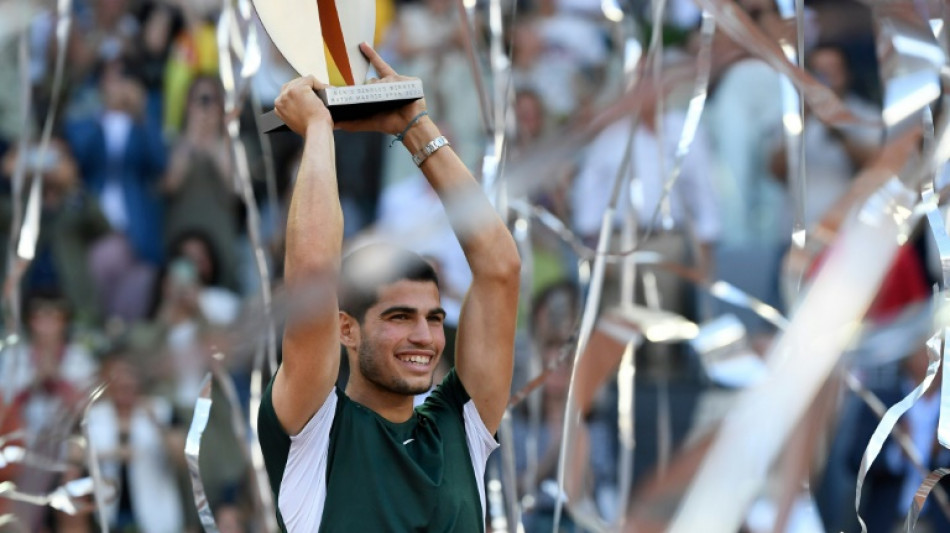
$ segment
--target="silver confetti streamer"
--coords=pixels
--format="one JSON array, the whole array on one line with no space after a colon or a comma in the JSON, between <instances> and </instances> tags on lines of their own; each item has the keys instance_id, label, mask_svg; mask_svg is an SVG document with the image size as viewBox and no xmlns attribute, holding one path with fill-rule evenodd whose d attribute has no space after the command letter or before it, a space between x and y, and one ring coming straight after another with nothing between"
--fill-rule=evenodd
<instances>
[{"instance_id":1,"label":"silver confetti streamer","mask_svg":"<svg viewBox=\"0 0 950 533\"><path fill-rule=\"evenodd\" d=\"M239 112L249 78L260 64L260 50L250 51L251 47L258 48L255 33L251 33L251 38L245 43L241 38L242 32L233 30L241 26L254 28L249 19L250 9L246 6L236 9L231 1L226 1L218 22L217 40L221 78L225 91L225 111L237 183L246 212L246 225L253 252L260 285L260 293L266 327L264 336L260 339L253 366L251 383L250 424L252 432L250 457L259 499L267 531L278 531L273 499L268 484L261 451L257 438L257 420L264 383L264 365L266 361L271 374L277 370L277 348L276 332L272 312L273 303L269 271L260 231L260 216L254 196L246 150L240 135ZM232 59L232 52L242 52L237 55L238 66ZM246 17L239 21L238 14L242 14ZM235 78L236 71L240 76L239 80Z\"/></svg>"},{"instance_id":2,"label":"silver confetti streamer","mask_svg":"<svg viewBox=\"0 0 950 533\"><path fill-rule=\"evenodd\" d=\"M43 507L48 506L58 511L71 515L76 515L80 510L85 508L81 499L95 493L98 489L95 481L90 477L85 477L67 482L48 493L40 495L20 492L14 482L10 481L0 482L0 498L6 499ZM108 531L106 528L101 531Z\"/></svg>"},{"instance_id":3,"label":"silver confetti streamer","mask_svg":"<svg viewBox=\"0 0 950 533\"><path fill-rule=\"evenodd\" d=\"M805 114L804 102L799 91L787 76L782 76L781 81L781 93L783 113L784 144L786 151L786 158L793 210L792 244L800 249L804 248L806 239L805 214L805 201L807 190L804 134ZM786 21L794 20L796 26L797 46L786 37L781 37L779 43L788 61L803 69L804 59L804 6L802 0L778 0L779 15Z\"/></svg>"},{"instance_id":4,"label":"silver confetti streamer","mask_svg":"<svg viewBox=\"0 0 950 533\"><path fill-rule=\"evenodd\" d=\"M83 410L81 425L86 448L86 455L87 465L93 485L92 489L100 531L104 533L108 533L109 529L105 511L105 505L109 498L106 492L106 484L102 476L97 452L90 436L88 424L88 415L92 406L103 394L107 386L106 384L100 384L90 392L86 400L86 404Z\"/></svg>"},{"instance_id":5,"label":"silver confetti streamer","mask_svg":"<svg viewBox=\"0 0 950 533\"><path fill-rule=\"evenodd\" d=\"M62 91L69 34L72 20L72 0L57 0L57 21L55 29L56 41L56 60L54 70L50 105L45 120L38 147L38 157L42 160L46 155L49 149ZM40 205L42 198L42 172L38 169L33 171L30 195L28 201L17 247L17 255L28 263L34 258L36 244L40 228Z\"/></svg>"},{"instance_id":6,"label":"silver confetti streamer","mask_svg":"<svg viewBox=\"0 0 950 533\"><path fill-rule=\"evenodd\" d=\"M916 528L920 513L925 502L931 491L937 486L940 481L950 473L950 469L946 468L934 469L923 481L916 492L912 501L911 508L906 518L904 530L905 533L913 533Z\"/></svg>"},{"instance_id":7,"label":"silver confetti streamer","mask_svg":"<svg viewBox=\"0 0 950 533\"><path fill-rule=\"evenodd\" d=\"M939 367L941 355L939 336L934 336L927 342L928 367L924 378L921 383L917 385L913 391L887 411L872 435L868 445L862 457L858 473L855 492L855 509L862 533L866 533L867 527L860 514L859 508L864 480L871 466L883 447L885 441L900 417L909 410L912 406L928 389Z\"/></svg>"},{"instance_id":8,"label":"silver confetti streamer","mask_svg":"<svg viewBox=\"0 0 950 533\"><path fill-rule=\"evenodd\" d=\"M27 152L31 135L30 126L30 110L32 106L32 93L30 80L29 33L23 30L18 39L18 62L20 85L21 136L18 142L17 153L22 155ZM16 231L11 231L8 240L6 264L7 279L4 285L10 288L7 310L10 320L6 330L18 334L20 330L20 286L15 281L18 275L14 271L20 268L15 251L18 235ZM26 157L17 157L11 183L12 212L10 228L20 228L23 216L23 188L27 165ZM1 356L4 348L9 347L9 343L5 343L0 349ZM15 367L10 378L18 371Z\"/></svg>"},{"instance_id":9,"label":"silver confetti streamer","mask_svg":"<svg viewBox=\"0 0 950 533\"><path fill-rule=\"evenodd\" d=\"M698 0L698 4L714 16L719 28L750 53L764 60L779 73L787 77L802 93L811 110L826 124L837 126L849 124L861 124L867 126L875 126L856 117L829 88L817 80L807 72L789 61L779 44L755 25L749 17L736 3L725 0Z\"/></svg>"},{"instance_id":10,"label":"silver confetti streamer","mask_svg":"<svg viewBox=\"0 0 950 533\"><path fill-rule=\"evenodd\" d=\"M713 39L716 27L715 19L707 10L703 10L700 31L700 47L697 53L696 62L696 78L694 83L693 92L688 105L683 127L676 149L673 166L665 181L660 204L656 206L647 230L647 238L654 229L661 214L661 207L669 212L669 197L675 184L681 173L683 163L698 130L706 102L712 64L711 58ZM663 138L658 131L656 136L659 140ZM666 158L661 156L657 160L661 162ZM656 123L661 124L659 117Z\"/></svg>"},{"instance_id":11,"label":"silver confetti streamer","mask_svg":"<svg viewBox=\"0 0 950 533\"><path fill-rule=\"evenodd\" d=\"M857 321L871 303L873 292L883 278L900 242L906 239L907 224L915 196L894 179L867 203L857 219L846 226L836 246L809 289L788 329L780 336L771 349L769 359L774 361L766 378L741 394L735 407L726 418L674 518L670 531L675 533L700 531L734 531L741 524L744 511L757 493L769 467L799 418L830 373L855 330ZM748 429L756 426L759 437L754 444L748 439ZM776 417L773 412L780 407L786 416ZM734 489L727 492L720 490L724 483Z\"/></svg>"},{"instance_id":12,"label":"silver confetti streamer","mask_svg":"<svg viewBox=\"0 0 950 533\"><path fill-rule=\"evenodd\" d=\"M206 495L201 477L199 462L202 435L206 428L209 420L212 403L211 395L212 387L212 374L207 373L201 384L201 390L197 399L191 424L186 438L185 455L192 486L193 495L200 521L206 533L217 533L218 529Z\"/></svg>"}]
</instances>

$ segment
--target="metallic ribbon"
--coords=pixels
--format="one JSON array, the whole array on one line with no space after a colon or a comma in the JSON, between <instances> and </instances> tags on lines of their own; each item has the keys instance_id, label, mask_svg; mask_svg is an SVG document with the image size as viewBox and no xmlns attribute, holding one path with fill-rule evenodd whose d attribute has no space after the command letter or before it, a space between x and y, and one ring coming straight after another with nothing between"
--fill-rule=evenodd
<instances>
[{"instance_id":1,"label":"metallic ribbon","mask_svg":"<svg viewBox=\"0 0 950 533\"><path fill-rule=\"evenodd\" d=\"M35 468L52 472L62 472L69 468L69 465L63 462L37 454L19 445L8 445L0 448L0 469L12 464L23 464Z\"/></svg>"},{"instance_id":2,"label":"metallic ribbon","mask_svg":"<svg viewBox=\"0 0 950 533\"><path fill-rule=\"evenodd\" d=\"M49 149L62 91L69 32L72 20L72 0L57 0L57 22L55 30L57 44L56 51L56 59L49 110L46 116L38 148L38 156L42 161ZM30 193L25 212L25 217L20 230L20 236L17 248L17 255L27 263L33 259L40 228L40 206L42 199L42 175L39 169L33 171Z\"/></svg>"},{"instance_id":3,"label":"metallic ribbon","mask_svg":"<svg viewBox=\"0 0 950 533\"><path fill-rule=\"evenodd\" d=\"M935 335L927 342L928 365L926 375L922 381L915 389L887 411L872 435L868 445L862 457L857 478L855 494L855 509L862 533L866 533L867 529L866 525L860 514L859 508L864 480L872 464L879 454L885 441L900 417L909 410L912 406L928 389L939 367L941 355L940 347L941 341L939 336Z\"/></svg>"},{"instance_id":4,"label":"metallic ribbon","mask_svg":"<svg viewBox=\"0 0 950 533\"><path fill-rule=\"evenodd\" d=\"M814 280L789 327L773 346L770 355L770 372L762 382L744 393L715 438L674 520L671 531L733 531L741 522L744 510L758 491L765 473L791 431L834 366L888 268L900 244L906 242L909 223L913 218L914 191L940 150L925 154L923 168L912 168L899 179L895 176L866 201L855 218L846 222L833 250ZM888 17L888 10L878 12L882 39L891 41L887 47L879 42L886 88L884 120L892 140L879 164L895 172L905 165L919 127L919 114L939 95L931 90L938 69L932 68L937 62L925 62L910 78L900 75L908 69L902 60L906 56L912 65L919 65L921 52L925 55L934 51L925 36L914 33L910 43L900 42L909 32L891 31L900 26L895 20L907 25L906 13L894 6L897 16ZM747 430L755 426L760 437L751 449L747 437ZM945 140L946 124L943 120L936 136L938 148ZM735 488L726 499L720 488L725 482ZM786 417L775 417L769 414L781 408ZM885 156L894 159L886 164Z\"/></svg>"},{"instance_id":5,"label":"metallic ribbon","mask_svg":"<svg viewBox=\"0 0 950 533\"><path fill-rule=\"evenodd\" d=\"M844 371L843 378L846 385L853 392L870 408L879 419L883 418L887 410L887 406L871 391L864 386L853 374ZM929 472L927 467L922 463L922 459L909 434L898 425L894 425L891 434L903 452L908 458L922 478L926 478ZM941 487L937 487L934 492L938 504L945 516L950 517L950 499Z\"/></svg>"},{"instance_id":6,"label":"metallic ribbon","mask_svg":"<svg viewBox=\"0 0 950 533\"><path fill-rule=\"evenodd\" d=\"M746 509L758 493L769 467L797 422L837 362L885 274L899 243L905 240L914 195L894 179L872 197L857 219L846 225L834 250L817 275L788 328L773 345L769 358L769 372L763 380L742 393L702 461L670 528L670 532L717 531L734 531L740 526ZM757 428L757 440L748 440L748 430ZM786 414L781 417L774 416L778 410ZM722 486L730 486L733 490L723 491Z\"/></svg>"},{"instance_id":7,"label":"metallic ribbon","mask_svg":"<svg viewBox=\"0 0 950 533\"><path fill-rule=\"evenodd\" d=\"M102 476L97 453L89 432L88 421L88 415L92 406L103 394L107 386L106 384L100 384L91 391L86 400L86 404L83 410L81 425L86 448L86 455L87 465L93 485L92 489L100 531L105 533L109 531L108 521L105 514L105 505L108 499L107 495L104 491L106 484Z\"/></svg>"},{"instance_id":8,"label":"metallic ribbon","mask_svg":"<svg viewBox=\"0 0 950 533\"><path fill-rule=\"evenodd\" d=\"M950 277L950 237L947 233L946 228L939 211L932 181L928 180L923 187L922 194L923 205L926 213L925 215L931 230L940 258L944 287L950 287L947 282ZM938 442L946 448L950 448L950 375L950 362L948 362L948 348L945 343L943 350L942 374L940 396L940 407L937 431ZM943 327L943 339L947 339L950 328ZM950 301L947 294L944 294L943 301L945 305Z\"/></svg>"},{"instance_id":9,"label":"metallic ribbon","mask_svg":"<svg viewBox=\"0 0 950 533\"><path fill-rule=\"evenodd\" d=\"M261 54L256 34L256 26L250 21L251 13L250 4L244 0L239 0L236 7L231 1L225 2L217 27L217 40L221 80L225 91L225 106L226 126L230 141L237 183L246 212L246 224L260 283L260 295L264 313L265 335L260 339L254 362L251 381L250 424L252 432L250 456L259 500L267 531L277 531L277 526L273 498L267 483L267 478L257 437L257 415L259 411L264 379L264 364L267 363L271 374L277 370L277 342L272 310L273 305L269 271L260 232L260 217L253 191L246 149L240 135L239 111L251 77L260 66Z\"/></svg>"},{"instance_id":10,"label":"metallic ribbon","mask_svg":"<svg viewBox=\"0 0 950 533\"><path fill-rule=\"evenodd\" d=\"M662 209L666 209L665 216L669 217L669 196L682 171L682 165L698 130L707 99L712 63L711 58L713 38L715 34L716 22L708 10L703 10L700 31L700 47L697 53L696 62L696 75L692 95L688 105L683 127L674 156L674 164L665 182L660 204L658 204L652 216L647 235L654 230ZM664 156L660 154L658 161L664 161ZM657 139L663 139L658 130ZM658 117L657 123L660 124L662 117Z\"/></svg>"},{"instance_id":11,"label":"metallic ribbon","mask_svg":"<svg viewBox=\"0 0 950 533\"><path fill-rule=\"evenodd\" d=\"M0 498L16 501L38 506L47 506L64 513L75 516L80 510L87 508L80 500L97 492L97 483L90 477L85 477L67 482L48 493L40 495L20 492L14 482L10 481L0 482ZM109 529L102 529L103 532Z\"/></svg>"},{"instance_id":12,"label":"metallic ribbon","mask_svg":"<svg viewBox=\"0 0 950 533\"><path fill-rule=\"evenodd\" d=\"M15 515L11 514L4 514L0 516L0 529L5 531L7 530L2 528L10 528L11 531L18 532L27 532L27 529L25 527Z\"/></svg>"},{"instance_id":13,"label":"metallic ribbon","mask_svg":"<svg viewBox=\"0 0 950 533\"><path fill-rule=\"evenodd\" d=\"M20 286L15 281L20 274L13 274L19 267L15 251L18 237L17 232L11 230L21 226L23 215L23 187L27 164L26 157L18 157L11 180L12 216L6 259L7 277L5 284L9 291L3 295L8 298L6 310L10 318L6 329L11 332L18 333L20 329ZM31 136L30 127L30 110L32 106L32 93L30 80L29 31L23 31L18 38L18 63L20 82L20 108L22 128L17 150L17 154L25 154L28 150ZM18 371L14 367L11 377ZM18 1L17 5L26 3ZM0 346L0 354L2 354L2 346Z\"/></svg>"},{"instance_id":14,"label":"metallic ribbon","mask_svg":"<svg viewBox=\"0 0 950 533\"><path fill-rule=\"evenodd\" d=\"M212 402L211 394L212 390L212 376L209 372L202 381L201 390L197 399L191 424L188 431L184 451L192 485L193 495L200 521L206 533L217 533L218 529L204 489L200 471L199 462L202 435L208 424Z\"/></svg>"},{"instance_id":15,"label":"metallic ribbon","mask_svg":"<svg viewBox=\"0 0 950 533\"><path fill-rule=\"evenodd\" d=\"M919 516L925 502L930 493L944 477L950 474L950 469L946 468L940 468L931 472L923 481L915 493L911 506L905 521L904 533L912 533L915 531Z\"/></svg>"},{"instance_id":16,"label":"metallic ribbon","mask_svg":"<svg viewBox=\"0 0 950 533\"><path fill-rule=\"evenodd\" d=\"M515 450L516 444L514 436L510 411L506 411L499 426L498 435L500 446L500 482L503 488L503 503L505 519L506 531L520 531L524 529L521 520L521 515L518 497L518 488L515 457Z\"/></svg>"},{"instance_id":17,"label":"metallic ribbon","mask_svg":"<svg viewBox=\"0 0 950 533\"><path fill-rule=\"evenodd\" d=\"M594 507L587 499L576 500L574 494L569 494L565 489L568 479L568 460L576 456L577 434L580 427L581 415L576 404L578 370L584 359L587 346L594 328L602 294L606 261L605 253L609 250L614 218L619 209L622 193L629 187L631 161L635 134L639 121L638 113L633 113L630 118L628 138L620 165L614 177L609 203L603 215L586 299L581 317L573 359L574 363L568 388L557 473L557 494L567 494L566 499L575 522L590 530L601 531L609 526L596 512L589 511ZM632 53L624 61L628 92L637 86L639 79L639 62L641 58L638 50L628 48ZM558 531L564 502L562 498L556 498L553 529ZM650 64L660 40L655 38L646 56L646 64ZM654 36L659 30L662 21L654 19ZM574 484L579 480L569 480Z\"/></svg>"},{"instance_id":18,"label":"metallic ribbon","mask_svg":"<svg viewBox=\"0 0 950 533\"><path fill-rule=\"evenodd\" d=\"M534 257L531 239L531 218L522 210L516 210L518 217L514 224L512 233L516 243L521 260L522 267L520 289L520 312L527 317L533 317L535 312L532 299L533 284L531 279L534 271ZM524 441L525 456L524 479L536 479L539 462L539 435L542 428L542 396L533 394L528 404L528 429ZM525 344L528 350L527 358L529 375L540 374L543 363L540 352L536 345L532 320L523 320L521 326L521 338L529 340ZM516 483L507 487L506 496L510 493L519 494L518 487ZM526 493L524 497L533 498L536 487L525 487ZM518 199L511 203L520 205L528 205L524 200Z\"/></svg>"},{"instance_id":19,"label":"metallic ribbon","mask_svg":"<svg viewBox=\"0 0 950 533\"><path fill-rule=\"evenodd\" d=\"M479 97L479 103L484 130L486 134L494 130L493 116L490 112L491 106L489 95L485 87L484 76L482 70L482 63L477 52L476 34L473 19L475 2L470 0L456 0L457 10L461 23L462 30L464 34L462 40L472 74L472 79Z\"/></svg>"},{"instance_id":20,"label":"metallic ribbon","mask_svg":"<svg viewBox=\"0 0 950 533\"><path fill-rule=\"evenodd\" d=\"M837 126L852 124L872 125L856 117L831 90L804 70L789 61L781 47L774 39L763 32L735 2L724 0L697 0L698 4L714 16L719 27L735 41L749 52L765 61L802 91L802 95L809 105L811 110L825 123Z\"/></svg>"},{"instance_id":21,"label":"metallic ribbon","mask_svg":"<svg viewBox=\"0 0 950 533\"><path fill-rule=\"evenodd\" d=\"M807 185L805 170L805 146L804 139L805 107L800 93L786 75L781 80L784 139L786 151L786 158L793 210L792 244L800 249L804 249L806 238L806 229L804 219L804 214ZM785 20L794 20L796 24L797 47L785 35L780 39L779 43L788 61L795 64L801 69L804 63L804 9L803 0L778 0L779 15Z\"/></svg>"}]
</instances>

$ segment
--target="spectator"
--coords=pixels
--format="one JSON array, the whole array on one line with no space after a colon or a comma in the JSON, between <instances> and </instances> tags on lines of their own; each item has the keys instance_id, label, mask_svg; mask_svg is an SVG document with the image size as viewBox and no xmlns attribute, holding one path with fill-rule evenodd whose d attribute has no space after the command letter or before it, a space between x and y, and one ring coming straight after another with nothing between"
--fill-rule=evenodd
<instances>
[{"instance_id":1,"label":"spectator","mask_svg":"<svg viewBox=\"0 0 950 533\"><path fill-rule=\"evenodd\" d=\"M43 182L43 192L39 230L34 257L23 276L21 286L24 293L37 291L62 293L73 312L73 318L78 325L90 327L100 324L102 313L88 263L92 249L112 231L97 202L81 187L76 162L65 143L55 138L42 158L37 146L31 146L25 156L27 178L38 172ZM0 232L7 234L20 228L9 228L12 219L13 199L8 193L0 198ZM3 159L1 173L9 180L18 164L19 155L16 150L11 150ZM0 243L0 249L6 250L7 240Z\"/></svg>"},{"instance_id":2,"label":"spectator","mask_svg":"<svg viewBox=\"0 0 950 533\"><path fill-rule=\"evenodd\" d=\"M210 239L199 230L186 230L178 236L177 240L171 244L169 253L171 262L183 258L191 262L195 269L198 288L198 302L201 312L209 323L216 326L227 326L234 322L239 313L241 304L240 299L236 294L221 283L226 269L218 259Z\"/></svg>"},{"instance_id":3,"label":"spectator","mask_svg":"<svg viewBox=\"0 0 950 533\"><path fill-rule=\"evenodd\" d=\"M202 75L218 75L218 53L215 22L221 4L207 0L180 2L184 19L184 29L174 38L168 63L165 68L164 89L164 114L163 130L169 135L177 134L182 128L182 122L188 105L187 96L194 79Z\"/></svg>"},{"instance_id":4,"label":"spectator","mask_svg":"<svg viewBox=\"0 0 950 533\"><path fill-rule=\"evenodd\" d=\"M166 198L164 231L167 244L177 242L186 231L197 230L206 236L218 261L217 265L218 283L231 288L236 287L237 281L234 277L236 266L236 229L237 207L234 189L232 157L229 140L224 130L224 114L223 91L218 80L209 76L197 77L189 91L187 112L184 121L184 131L173 149L169 166L160 183L160 187Z\"/></svg>"},{"instance_id":5,"label":"spectator","mask_svg":"<svg viewBox=\"0 0 950 533\"><path fill-rule=\"evenodd\" d=\"M714 63L728 62L712 86L703 121L710 142L713 177L721 207L722 229L716 252L715 278L725 281L770 305L782 308L779 293L779 262L791 237L791 217L788 196L783 184L770 172L770 156L776 132L783 132L781 100L775 96L781 93L780 76L763 60L751 57L729 37L723 35L714 42ZM768 35L781 35L784 27L773 2L765 0L745 0L739 3ZM774 331L772 326L748 311L728 307L742 320L755 346L767 341ZM713 311L724 312L723 304L716 303Z\"/></svg>"},{"instance_id":6,"label":"spectator","mask_svg":"<svg viewBox=\"0 0 950 533\"><path fill-rule=\"evenodd\" d=\"M573 365L562 360L563 353L576 326L579 294L576 286L568 282L560 282L548 286L535 299L531 321L535 354L539 357L542 367L551 370L540 392L540 421L533 439L528 438L533 429L528 417L519 411L514 418L515 452L520 494L524 507L524 526L527 533L552 532L555 503L558 495L557 476L566 403ZM580 494L572 491L572 496L612 494L616 475L615 450L613 444L615 435L610 422L598 413L588 418L590 405L586 405L579 440L579 451L572 461L576 467L582 469L581 476L586 480ZM576 530L572 521L565 515L562 519L561 531L572 532ZM617 511L613 507L606 506L600 509L601 515ZM533 471L527 468L530 456L536 461ZM528 449L532 440L536 448Z\"/></svg>"},{"instance_id":7,"label":"spectator","mask_svg":"<svg viewBox=\"0 0 950 533\"><path fill-rule=\"evenodd\" d=\"M825 124L813 113L807 111L803 136L805 145L804 172L806 180L804 203L804 222L807 228L813 227L850 187L852 179L871 159L877 152L882 140L882 132L878 129L864 125L837 127ZM808 58L807 64L817 78L826 84L859 118L872 122L880 120L880 110L850 91L850 72L846 57L840 48L830 45L822 45L812 50ZM780 179L787 180L787 152L783 142L772 156L772 172Z\"/></svg>"},{"instance_id":8,"label":"spectator","mask_svg":"<svg viewBox=\"0 0 950 533\"><path fill-rule=\"evenodd\" d=\"M111 529L122 531L131 529L145 533L176 533L183 530L184 521L181 498L173 466L184 462L183 449L184 440L182 435L172 430L170 426L172 415L171 406L155 398L149 398L142 393L140 379L134 367L120 355L112 355L103 366L103 378L109 382L105 397L91 407L87 420L90 441L99 456L103 477L116 487L117 497L106 505L106 515Z\"/></svg>"},{"instance_id":9,"label":"spectator","mask_svg":"<svg viewBox=\"0 0 950 533\"><path fill-rule=\"evenodd\" d=\"M25 390L36 387L42 388L51 382L62 383L63 390L83 391L92 385L97 373L97 363L87 349L81 344L70 341L71 316L68 303L62 295L54 292L37 292L28 295L25 301L24 321L26 325L26 340L8 349L0 360L0 382L3 386L3 397L9 402ZM40 427L40 420L31 426Z\"/></svg>"},{"instance_id":10,"label":"spectator","mask_svg":"<svg viewBox=\"0 0 950 533\"><path fill-rule=\"evenodd\" d=\"M126 60L120 59L102 64L101 88L104 106L95 118L69 122L65 127L67 139L78 159L81 175L87 188L98 198L100 207L116 233L110 240L94 252L92 270L107 317L116 316L126 319L142 318L147 308L147 295L162 259L162 203L156 191L156 183L165 167L166 151L159 126L149 122L144 114L144 94L141 84L130 76Z\"/></svg>"},{"instance_id":11,"label":"spectator","mask_svg":"<svg viewBox=\"0 0 950 533\"><path fill-rule=\"evenodd\" d=\"M146 1L137 11L137 16L141 29L135 36L131 43L129 55L132 60L132 69L135 77L141 80L146 92L146 110L150 123L161 124L164 118L163 92L166 68L175 38L181 33L184 23L183 17L178 7L162 1Z\"/></svg>"},{"instance_id":12,"label":"spectator","mask_svg":"<svg viewBox=\"0 0 950 533\"><path fill-rule=\"evenodd\" d=\"M656 123L653 107L647 103L631 139L630 120L620 120L602 131L588 148L573 186L572 204L575 230L591 245L595 244L604 211L608 207L613 182L620 171L628 143L632 143L629 170L629 188L621 191L621 200L614 221L614 250L624 249L618 235L627 216L635 217L638 234L636 248L659 253L663 260L684 265L692 263L703 277L708 276L712 266L712 250L719 236L721 224L718 203L708 170L710 166L705 136L699 131L681 166L680 174L666 198L669 206L668 219L661 204L667 181L675 164L675 151L685 123L685 114L676 110L667 111L660 126ZM685 281L669 272L652 269L661 308L692 317L695 312L689 298L689 288ZM648 372L683 372L685 360L674 361L671 356L677 346L649 344L639 351L649 366L643 368ZM651 301L650 285L643 282L643 269L639 271L635 296L640 304ZM618 304L619 271L610 274L606 305ZM699 253L693 253L691 239L695 239Z\"/></svg>"},{"instance_id":13,"label":"spectator","mask_svg":"<svg viewBox=\"0 0 950 533\"><path fill-rule=\"evenodd\" d=\"M889 533L898 529L903 523L917 489L923 479L916 468L893 438L889 437L876 461L870 468L863 488L861 513L870 533ZM899 422L910 437L927 470L950 467L950 452L936 442L937 422L939 412L941 376L939 370L931 386L921 399L917 401ZM901 362L899 383L892 388L873 390L884 404L889 406L898 402L923 380L928 366L927 347L920 347ZM861 405L854 432L849 440L848 457L852 473L856 475L863 454L873 432L880 420L867 406ZM928 500L922 510L918 531L950 531L950 523L935 503ZM945 490L950 489L950 484L945 480L939 484Z\"/></svg>"}]
</instances>

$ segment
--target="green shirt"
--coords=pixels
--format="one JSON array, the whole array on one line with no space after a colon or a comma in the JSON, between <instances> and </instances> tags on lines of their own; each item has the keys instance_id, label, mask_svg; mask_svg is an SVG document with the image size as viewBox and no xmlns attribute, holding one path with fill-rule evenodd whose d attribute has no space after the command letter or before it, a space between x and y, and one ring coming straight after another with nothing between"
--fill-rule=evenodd
<instances>
[{"instance_id":1,"label":"green shirt","mask_svg":"<svg viewBox=\"0 0 950 533\"><path fill-rule=\"evenodd\" d=\"M389 422L368 408L351 400L339 389L332 391L323 405L297 436L288 436L278 422L271 399L271 383L264 392L259 417L259 437L270 483L277 503L279 523L285 532L463 532L482 533L484 529L484 472L488 456L497 446L453 369L405 423Z\"/></svg>"}]
</instances>

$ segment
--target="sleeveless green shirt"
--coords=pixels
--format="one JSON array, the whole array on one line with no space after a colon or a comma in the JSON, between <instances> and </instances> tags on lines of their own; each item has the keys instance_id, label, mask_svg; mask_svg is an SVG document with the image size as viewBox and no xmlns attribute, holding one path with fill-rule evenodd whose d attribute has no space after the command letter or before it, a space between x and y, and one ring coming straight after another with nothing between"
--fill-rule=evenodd
<instances>
[{"instance_id":1,"label":"sleeveless green shirt","mask_svg":"<svg viewBox=\"0 0 950 533\"><path fill-rule=\"evenodd\" d=\"M264 392L259 417L259 437L269 479L278 509L278 520L283 530L293 532L461 532L482 533L484 529L484 470L488 456L497 446L453 369L405 423L391 423L335 388L321 408L298 435L288 436L277 420L271 399L271 383Z\"/></svg>"}]
</instances>

